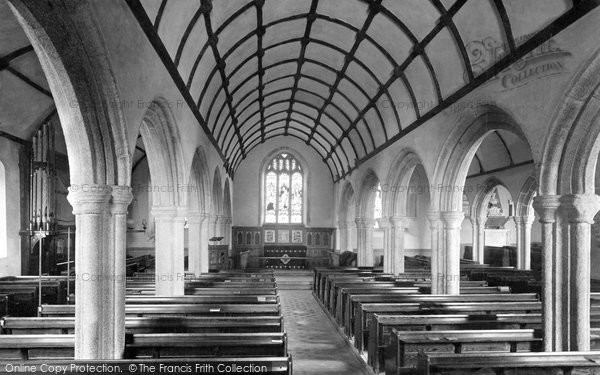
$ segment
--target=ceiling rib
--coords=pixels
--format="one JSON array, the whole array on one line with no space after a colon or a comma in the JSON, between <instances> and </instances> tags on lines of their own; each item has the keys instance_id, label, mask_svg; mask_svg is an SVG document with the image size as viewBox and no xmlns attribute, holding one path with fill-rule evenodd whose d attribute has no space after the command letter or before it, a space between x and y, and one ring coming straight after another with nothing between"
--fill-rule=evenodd
<instances>
[{"instance_id":1,"label":"ceiling rib","mask_svg":"<svg viewBox=\"0 0 600 375\"><path fill-rule=\"evenodd\" d=\"M153 33L149 32L144 18L137 14L143 8L138 0L127 0L138 21L165 64L171 75L178 74L180 82L174 77L179 89L187 91L186 101L198 118L204 120L199 109L202 104L207 105L205 121L200 124L216 146L231 174L245 158L249 150L281 133L303 139L298 134L308 135L303 141L310 145L318 133L327 144L326 153L323 158L336 182L345 177L367 160L415 129L492 77L494 73L509 66L530 51L599 5L600 0L573 1L573 8L560 16L520 46L516 46L508 13L503 0L492 0L495 15L502 25L509 52L487 70L475 77L465 46L454 19L457 14L469 0L458 0L447 10L441 0L428 0L439 20L420 42L410 28L379 0L358 0L368 5L366 18L360 27L319 12L320 1L310 0L310 8L301 13L264 22L264 0L247 1L224 20L216 30L212 31L211 16L212 6L222 6L220 2L201 0L200 9L188 11L192 16L180 39L173 62L162 44L154 41L165 8L177 3L162 0L155 22ZM453 93L443 97L439 78L425 50L443 29L447 29L455 41L467 82ZM412 49L403 62L398 62L367 32L379 13L402 31L412 45ZM415 91L405 71L418 57L422 60L425 72L429 73L436 105L426 109L419 106ZM384 97L392 102L390 86L401 81L407 93L416 119L410 123L401 125L398 110L394 105L386 118L376 103ZM177 69L186 47L191 48L188 43L201 14L204 18L208 41L202 45L195 59L185 85ZM356 34L351 49L347 51L327 38L321 40L313 35L313 25L316 20L334 23ZM363 41L371 42L391 65L392 71L391 77L381 77L382 81L357 54ZM256 28L239 38L235 44L226 51L219 51L216 45L222 32L231 37L235 21L256 8ZM306 22L303 36L281 41L264 48L264 36L268 28L305 18ZM199 65L210 47L217 65L208 74L197 101L187 99ZM312 43L325 47L342 55L344 60L341 68L335 68L321 61L311 60L307 55L307 46ZM267 50L299 42L300 53L294 58L279 60L265 67L263 58ZM229 57L255 34L257 38L256 51L242 61L228 61L234 69L225 69ZM366 89L351 78L348 73L351 62L356 63L375 84L372 90ZM288 63L296 63L294 74L284 74L265 83L266 72ZM266 85L284 79L290 80L290 87L265 92ZM304 82L318 82L328 88L317 93L304 89ZM268 123L275 115L266 113L274 104L287 105L287 109L276 112L278 119ZM337 136L322 121L325 114L330 117L334 126L340 129L341 135ZM208 94L211 82L218 72L221 79L220 86L215 85L216 92ZM293 117L293 112L313 121L307 133L304 123ZM287 99L265 104L267 99L279 93L289 95ZM258 89L246 93L246 85L254 79L258 80ZM318 72L303 73L306 63L316 64ZM321 77L321 72L332 72L336 75L327 84ZM296 102L316 111L316 117L297 107ZM332 101L337 93L348 103L337 104ZM397 128L389 129L390 118L395 119ZM243 95L234 104L234 96L243 89ZM357 159L349 160L350 146ZM342 80L350 82L351 90L346 89L347 84L341 85ZM230 85L234 78L240 84L235 88ZM366 97L352 100L354 92L358 95ZM257 65L247 72L256 57ZM375 126L381 138L374 137ZM356 152L359 141L363 152ZM315 146L315 150L323 157L322 151ZM315 99L309 99L308 94L314 95ZM248 77L237 77L242 73ZM351 114L349 108L357 112Z\"/></svg>"},{"instance_id":2,"label":"ceiling rib","mask_svg":"<svg viewBox=\"0 0 600 375\"><path fill-rule=\"evenodd\" d=\"M600 0L590 0L576 3L570 9L519 46L512 52L506 55L493 65L476 77L469 83L450 95L442 102L422 116L389 140L364 157L361 162L368 160L401 138L405 136L448 107L493 77L499 72L505 69L539 46L546 41L578 20L586 14L600 5ZM356 165L334 182L338 182L358 167L358 165Z\"/></svg>"}]
</instances>

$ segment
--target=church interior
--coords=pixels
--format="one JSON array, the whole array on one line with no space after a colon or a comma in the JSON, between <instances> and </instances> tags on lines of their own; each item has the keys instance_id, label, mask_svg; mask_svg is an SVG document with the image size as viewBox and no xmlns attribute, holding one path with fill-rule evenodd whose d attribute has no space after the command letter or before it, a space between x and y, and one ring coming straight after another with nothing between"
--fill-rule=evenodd
<instances>
[{"instance_id":1,"label":"church interior","mask_svg":"<svg viewBox=\"0 0 600 375\"><path fill-rule=\"evenodd\" d=\"M131 373L282 374L599 374L600 363L600 151L600 0L0 0L0 372L27 372L40 363L75 363L88 367L90 361L105 361L107 366L137 363ZM194 367L148 368L168 364L195 363ZM69 373L88 373L90 368L74 366ZM121 368L103 367L96 372L113 373Z\"/></svg>"}]
</instances>

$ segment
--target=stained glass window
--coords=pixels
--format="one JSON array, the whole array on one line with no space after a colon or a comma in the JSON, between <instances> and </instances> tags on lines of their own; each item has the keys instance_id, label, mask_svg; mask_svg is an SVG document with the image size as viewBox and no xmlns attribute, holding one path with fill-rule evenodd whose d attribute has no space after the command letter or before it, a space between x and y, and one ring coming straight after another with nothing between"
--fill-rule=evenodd
<instances>
[{"instance_id":1,"label":"stained glass window","mask_svg":"<svg viewBox=\"0 0 600 375\"><path fill-rule=\"evenodd\" d=\"M303 171L297 160L291 155L287 153L281 153L274 158L268 165L265 177L265 223L302 223L303 211Z\"/></svg>"},{"instance_id":2,"label":"stained glass window","mask_svg":"<svg viewBox=\"0 0 600 375\"><path fill-rule=\"evenodd\" d=\"M374 203L374 217L375 221L374 226L376 229L379 228L379 224L377 220L381 218L382 216L382 192L380 184L378 184Z\"/></svg>"}]
</instances>

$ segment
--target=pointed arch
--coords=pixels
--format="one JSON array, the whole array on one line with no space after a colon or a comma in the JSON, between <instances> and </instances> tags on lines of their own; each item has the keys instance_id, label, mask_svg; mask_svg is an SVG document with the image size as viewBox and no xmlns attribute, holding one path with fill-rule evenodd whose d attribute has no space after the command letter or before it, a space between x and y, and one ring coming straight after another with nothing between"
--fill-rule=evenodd
<instances>
[{"instance_id":1,"label":"pointed arch","mask_svg":"<svg viewBox=\"0 0 600 375\"><path fill-rule=\"evenodd\" d=\"M223 209L223 190L221 176L219 168L217 167L214 172L213 176L212 197L211 213L213 216L222 215Z\"/></svg>"},{"instance_id":2,"label":"pointed arch","mask_svg":"<svg viewBox=\"0 0 600 375\"><path fill-rule=\"evenodd\" d=\"M231 203L231 196L229 178L226 178L224 186L223 195L223 213L226 217L231 218L232 214Z\"/></svg>"},{"instance_id":3,"label":"pointed arch","mask_svg":"<svg viewBox=\"0 0 600 375\"><path fill-rule=\"evenodd\" d=\"M407 216L408 195L410 187L410 183L416 168L419 166L423 167L426 180L430 181L423 165L422 160L414 150L407 148L399 153L390 167L385 183L381 186L383 194L383 216L392 216L396 215L403 216ZM424 189L428 197L428 201L431 201L429 183Z\"/></svg>"},{"instance_id":4,"label":"pointed arch","mask_svg":"<svg viewBox=\"0 0 600 375\"><path fill-rule=\"evenodd\" d=\"M536 195L538 190L538 186L537 181L533 176L529 176L526 180L521 189L516 203L516 209L515 216L522 217L529 217L534 216L534 211L532 206L533 200Z\"/></svg>"},{"instance_id":5,"label":"pointed arch","mask_svg":"<svg viewBox=\"0 0 600 375\"><path fill-rule=\"evenodd\" d=\"M372 219L374 218L374 206L377 189L380 182L379 178L372 169L368 169L365 174L361 182L356 202L356 217Z\"/></svg>"},{"instance_id":6,"label":"pointed arch","mask_svg":"<svg viewBox=\"0 0 600 375\"><path fill-rule=\"evenodd\" d=\"M190 211L205 214L209 212L211 208L211 194L209 170L206 155L203 148L201 146L196 149L192 162L189 181L190 181L190 185L187 190L191 193L188 200L190 209Z\"/></svg>"}]
</instances>

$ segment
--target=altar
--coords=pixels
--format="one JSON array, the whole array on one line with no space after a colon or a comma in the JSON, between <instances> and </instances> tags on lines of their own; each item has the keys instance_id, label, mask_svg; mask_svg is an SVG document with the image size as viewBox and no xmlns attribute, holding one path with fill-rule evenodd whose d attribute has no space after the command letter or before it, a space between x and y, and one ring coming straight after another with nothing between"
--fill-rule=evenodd
<instances>
[{"instance_id":1,"label":"altar","mask_svg":"<svg viewBox=\"0 0 600 375\"><path fill-rule=\"evenodd\" d=\"M261 259L265 268L282 269L305 269L307 264L307 250L306 246L287 246L280 245L276 246L264 246L264 255Z\"/></svg>"}]
</instances>

